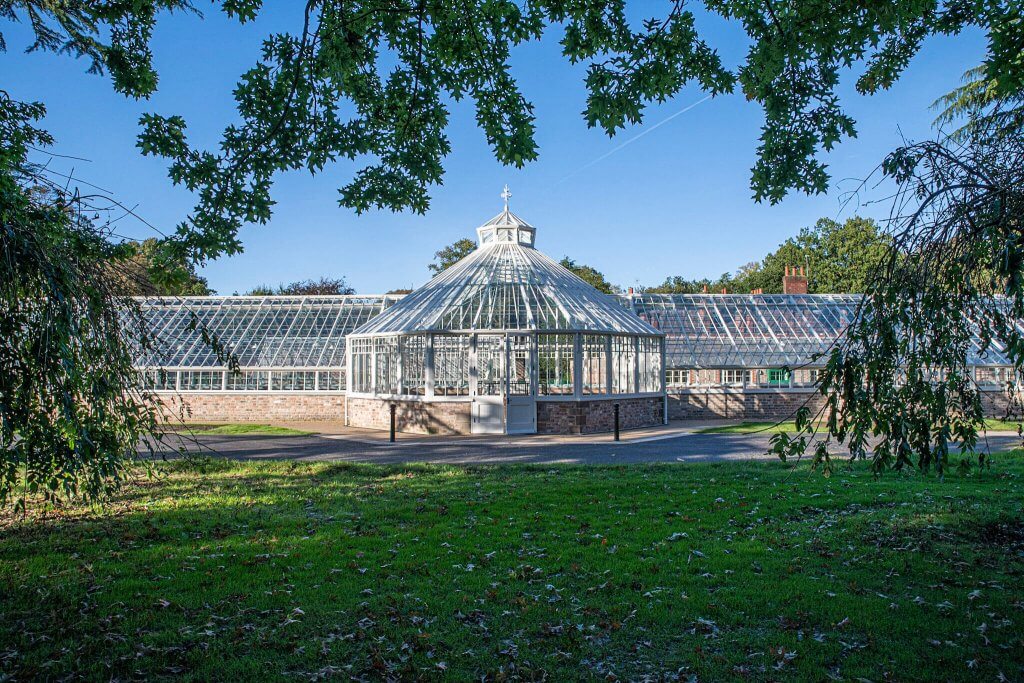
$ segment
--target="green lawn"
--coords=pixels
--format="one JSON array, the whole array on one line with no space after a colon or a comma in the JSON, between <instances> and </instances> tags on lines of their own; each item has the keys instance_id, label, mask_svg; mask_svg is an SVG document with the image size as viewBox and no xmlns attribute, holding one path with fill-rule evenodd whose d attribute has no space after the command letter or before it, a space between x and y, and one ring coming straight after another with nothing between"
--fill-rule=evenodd
<instances>
[{"instance_id":1,"label":"green lawn","mask_svg":"<svg viewBox=\"0 0 1024 683\"><path fill-rule=\"evenodd\" d=\"M284 427L260 424L236 423L212 426L197 426L187 430L196 435L257 435L280 436L299 436L312 434L311 432Z\"/></svg>"},{"instance_id":2,"label":"green lawn","mask_svg":"<svg viewBox=\"0 0 1024 683\"><path fill-rule=\"evenodd\" d=\"M784 432L791 433L795 431L795 423L791 421L776 422L766 421L748 421L739 423L707 427L695 430L695 433L706 434L748 434L762 432L770 434L778 432ZM1009 421L989 418L985 420L985 428L990 431L1011 431L1016 432L1019 421Z\"/></svg>"},{"instance_id":3,"label":"green lawn","mask_svg":"<svg viewBox=\"0 0 1024 683\"><path fill-rule=\"evenodd\" d=\"M795 431L795 423L791 421L777 423L768 421L760 422L748 421L734 424L727 424L702 428L694 431L700 434L747 434L761 432L769 433L770 434L780 432L791 432Z\"/></svg>"},{"instance_id":4,"label":"green lawn","mask_svg":"<svg viewBox=\"0 0 1024 683\"><path fill-rule=\"evenodd\" d=\"M891 474L877 481L861 466L829 478L778 462L617 467L464 467L181 461L161 466L158 479L141 478L105 508L0 517L0 678L251 680L265 678L490 678L755 679L1023 679L1024 675L1024 453L997 457L991 470L950 473L942 483L932 476Z\"/></svg>"}]
</instances>

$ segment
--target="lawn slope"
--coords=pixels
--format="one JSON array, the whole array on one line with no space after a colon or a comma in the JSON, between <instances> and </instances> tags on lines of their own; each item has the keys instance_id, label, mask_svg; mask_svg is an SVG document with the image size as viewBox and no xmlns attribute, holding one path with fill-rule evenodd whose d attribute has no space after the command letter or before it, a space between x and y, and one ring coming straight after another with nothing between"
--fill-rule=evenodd
<instances>
[{"instance_id":1,"label":"lawn slope","mask_svg":"<svg viewBox=\"0 0 1024 683\"><path fill-rule=\"evenodd\" d=\"M931 476L892 474L876 481L862 467L830 477L776 463L617 467L488 468L178 461L127 488L103 512L80 507L54 514L0 517L0 678L44 678L246 680L281 678L588 678L921 679L1021 680L1024 645L1024 468L1020 455L1000 456L990 471L950 474L943 483Z\"/></svg>"}]
</instances>

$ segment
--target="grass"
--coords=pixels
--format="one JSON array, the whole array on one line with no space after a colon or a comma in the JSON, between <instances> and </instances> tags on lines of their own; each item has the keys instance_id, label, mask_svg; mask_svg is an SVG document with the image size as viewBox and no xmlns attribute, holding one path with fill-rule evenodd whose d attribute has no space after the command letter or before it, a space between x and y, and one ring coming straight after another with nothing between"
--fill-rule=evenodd
<instances>
[{"instance_id":1,"label":"grass","mask_svg":"<svg viewBox=\"0 0 1024 683\"><path fill-rule=\"evenodd\" d=\"M312 434L313 432L284 427L260 424L244 424L240 423L209 426L196 426L190 432L196 435L257 435L280 436L302 436Z\"/></svg>"},{"instance_id":2,"label":"grass","mask_svg":"<svg viewBox=\"0 0 1024 683\"><path fill-rule=\"evenodd\" d=\"M781 432L791 433L796 431L794 421L773 422L769 421L746 421L740 423L706 427L694 431L699 434L748 434L762 432L769 434ZM986 430L993 431L1009 431L1016 432L1018 425L1022 422L988 418L984 421Z\"/></svg>"},{"instance_id":3,"label":"grass","mask_svg":"<svg viewBox=\"0 0 1024 683\"><path fill-rule=\"evenodd\" d=\"M0 517L0 678L249 680L275 678L582 678L855 680L1024 678L1024 452L997 457L991 470L959 469L940 481L926 474L891 474L876 480L860 465L827 479L805 467L772 462L616 467L478 467L177 460L126 488L102 510L85 507Z\"/></svg>"},{"instance_id":4,"label":"grass","mask_svg":"<svg viewBox=\"0 0 1024 683\"><path fill-rule=\"evenodd\" d=\"M795 423L791 421L783 422L779 423L767 421L762 422L750 421L745 422L707 427L696 430L695 433L702 434L748 434L758 432L772 433L783 432L795 432Z\"/></svg>"}]
</instances>

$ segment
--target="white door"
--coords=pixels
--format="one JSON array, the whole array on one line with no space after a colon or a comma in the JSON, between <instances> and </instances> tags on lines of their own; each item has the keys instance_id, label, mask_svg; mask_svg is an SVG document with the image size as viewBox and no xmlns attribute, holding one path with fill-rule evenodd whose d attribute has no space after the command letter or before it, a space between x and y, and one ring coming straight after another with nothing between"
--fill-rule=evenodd
<instances>
[{"instance_id":1,"label":"white door","mask_svg":"<svg viewBox=\"0 0 1024 683\"><path fill-rule=\"evenodd\" d=\"M507 406L507 434L532 434L537 432L536 419L536 399L532 396L509 396Z\"/></svg>"},{"instance_id":2,"label":"white door","mask_svg":"<svg viewBox=\"0 0 1024 683\"><path fill-rule=\"evenodd\" d=\"M473 398L471 406L471 434L504 434L504 409L503 396L478 396Z\"/></svg>"},{"instance_id":3,"label":"white door","mask_svg":"<svg viewBox=\"0 0 1024 683\"><path fill-rule=\"evenodd\" d=\"M536 354L533 337L525 335L509 335L508 340L506 415L506 434L531 434L537 432L536 417L536 398L534 394Z\"/></svg>"}]
</instances>

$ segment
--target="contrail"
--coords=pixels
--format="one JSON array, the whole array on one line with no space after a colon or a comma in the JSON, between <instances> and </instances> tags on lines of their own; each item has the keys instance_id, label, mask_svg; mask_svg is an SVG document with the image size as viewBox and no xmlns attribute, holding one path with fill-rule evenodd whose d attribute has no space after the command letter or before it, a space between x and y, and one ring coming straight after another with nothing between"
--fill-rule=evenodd
<instances>
[{"instance_id":1,"label":"contrail","mask_svg":"<svg viewBox=\"0 0 1024 683\"><path fill-rule=\"evenodd\" d=\"M585 165L577 169L561 179L556 184L564 182L579 173L593 166L641 138L683 114L691 110L709 99L713 96L709 94L698 101L686 106L682 109L625 141L604 154Z\"/></svg>"}]
</instances>

